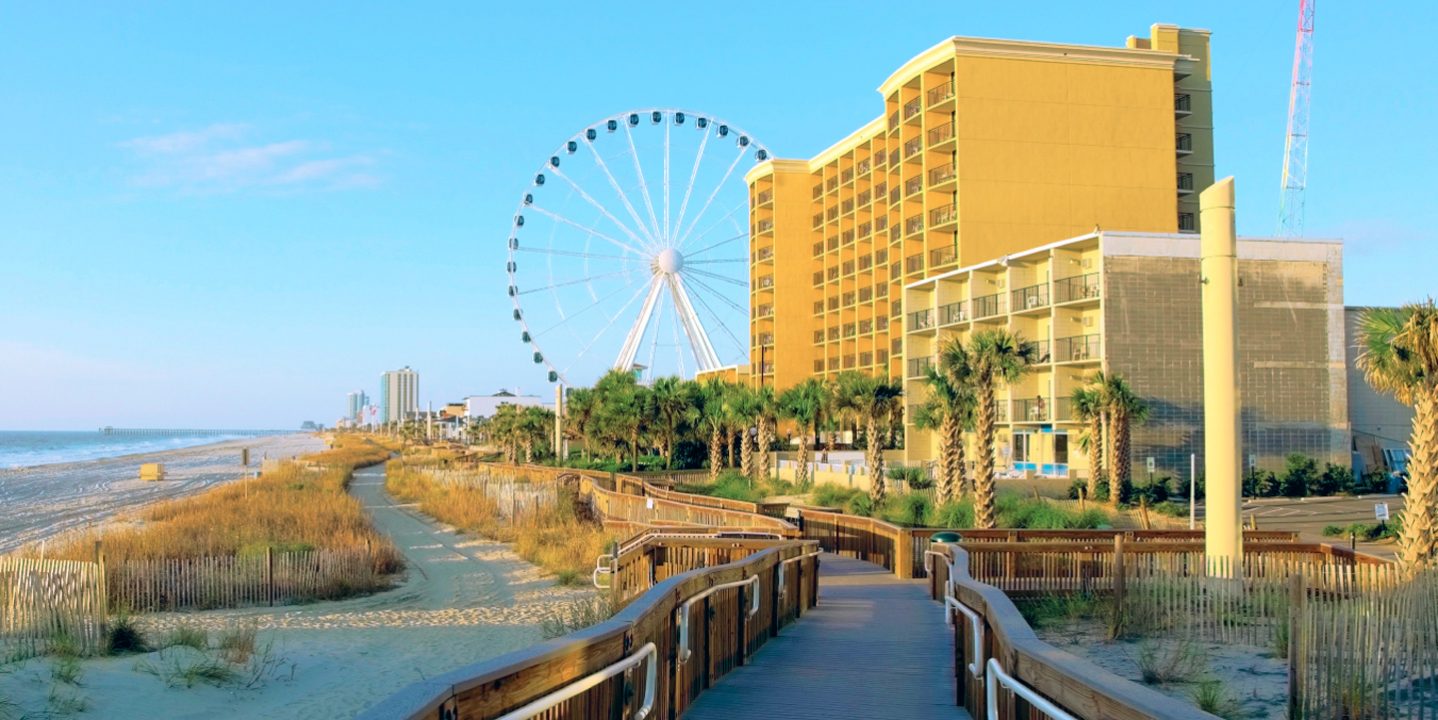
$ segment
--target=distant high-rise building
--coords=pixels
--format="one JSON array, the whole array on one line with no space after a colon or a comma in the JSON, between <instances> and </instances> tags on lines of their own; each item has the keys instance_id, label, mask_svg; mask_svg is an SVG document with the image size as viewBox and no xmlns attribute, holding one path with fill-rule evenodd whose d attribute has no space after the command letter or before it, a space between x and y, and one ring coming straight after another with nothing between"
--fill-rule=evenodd
<instances>
[{"instance_id":1,"label":"distant high-rise building","mask_svg":"<svg viewBox=\"0 0 1438 720\"><path fill-rule=\"evenodd\" d=\"M358 390L347 394L347 405L348 411L346 416L358 424L363 424L365 420L364 416L370 400L365 392L361 390Z\"/></svg>"},{"instance_id":2,"label":"distant high-rise building","mask_svg":"<svg viewBox=\"0 0 1438 720\"><path fill-rule=\"evenodd\" d=\"M400 370L388 371L382 374L381 381L380 417L383 422L403 421L407 415L418 412L418 374L406 366Z\"/></svg>"}]
</instances>

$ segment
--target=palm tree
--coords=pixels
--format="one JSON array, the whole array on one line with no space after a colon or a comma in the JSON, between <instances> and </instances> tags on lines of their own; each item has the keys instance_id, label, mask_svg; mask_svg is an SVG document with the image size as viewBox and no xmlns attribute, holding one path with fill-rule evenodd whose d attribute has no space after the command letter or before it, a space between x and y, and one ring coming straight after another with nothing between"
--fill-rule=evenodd
<instances>
[{"instance_id":1,"label":"palm tree","mask_svg":"<svg viewBox=\"0 0 1438 720\"><path fill-rule=\"evenodd\" d=\"M1131 486L1132 461L1130 446L1131 424L1145 422L1149 414L1149 406L1120 375L1109 373L1103 379L1104 384L1101 393L1104 408L1109 418L1109 428L1111 435L1112 455L1109 466L1111 470L1109 501L1116 508Z\"/></svg>"},{"instance_id":2,"label":"palm tree","mask_svg":"<svg viewBox=\"0 0 1438 720\"><path fill-rule=\"evenodd\" d=\"M1409 441L1410 457L1406 467L1409 477L1399 541L1399 555L1406 572L1415 573L1434 564L1438 557L1438 461L1438 309L1431 298L1424 302L1405 305L1398 309L1370 309L1363 312L1359 327L1360 354L1356 362L1374 390L1391 394L1399 401L1414 408L1414 417Z\"/></svg>"},{"instance_id":3,"label":"palm tree","mask_svg":"<svg viewBox=\"0 0 1438 720\"><path fill-rule=\"evenodd\" d=\"M708 449L710 482L717 480L721 465L725 435L729 422L725 402L731 384L719 378L711 378L700 385L698 395L700 426L709 434Z\"/></svg>"},{"instance_id":4,"label":"palm tree","mask_svg":"<svg viewBox=\"0 0 1438 720\"><path fill-rule=\"evenodd\" d=\"M519 407L505 402L498 407L489 422L491 438L500 445L505 462L512 464L518 463L519 413Z\"/></svg>"},{"instance_id":5,"label":"palm tree","mask_svg":"<svg viewBox=\"0 0 1438 720\"><path fill-rule=\"evenodd\" d=\"M620 370L610 370L595 384L595 391L600 397L599 410L594 419L594 425L604 429L617 444L622 454L624 446L628 446L631 470L638 470L638 446L647 428L646 420L650 415L650 394L648 389L638 384L633 374Z\"/></svg>"},{"instance_id":6,"label":"palm tree","mask_svg":"<svg viewBox=\"0 0 1438 720\"><path fill-rule=\"evenodd\" d=\"M824 411L828 391L823 380L812 377L779 393L777 401L780 416L794 421L798 427L799 445L797 456L796 483L801 490L808 488L810 480L809 471L809 435L811 428L817 434L819 422Z\"/></svg>"},{"instance_id":7,"label":"palm tree","mask_svg":"<svg viewBox=\"0 0 1438 720\"><path fill-rule=\"evenodd\" d=\"M995 392L997 383L1012 384L1022 377L1034 359L1035 346L1024 342L1021 335L998 329L975 332L969 342L970 367L977 398L976 420L977 450L975 485L975 523L978 528L985 529L993 528L995 523L994 471L994 450L997 420Z\"/></svg>"},{"instance_id":8,"label":"palm tree","mask_svg":"<svg viewBox=\"0 0 1438 720\"><path fill-rule=\"evenodd\" d=\"M697 416L694 398L694 385L675 376L657 378L653 383L650 391L652 400L654 434L667 469L671 469L674 449L682 432Z\"/></svg>"},{"instance_id":9,"label":"palm tree","mask_svg":"<svg viewBox=\"0 0 1438 720\"><path fill-rule=\"evenodd\" d=\"M753 437L750 430L757 423L759 412L759 404L755 390L747 385L737 384L730 386L725 403L731 424L731 431L737 429L739 434L740 452L740 472L748 478L754 478Z\"/></svg>"},{"instance_id":10,"label":"palm tree","mask_svg":"<svg viewBox=\"0 0 1438 720\"><path fill-rule=\"evenodd\" d=\"M519 444L523 447L525 463L533 463L535 444L543 445L554 422L554 413L546 408L537 406L527 406L519 413L516 425Z\"/></svg>"},{"instance_id":11,"label":"palm tree","mask_svg":"<svg viewBox=\"0 0 1438 720\"><path fill-rule=\"evenodd\" d=\"M855 371L847 371L838 376L838 408L857 422L864 422L866 438L865 461L871 480L870 496L876 509L884 501L886 494L883 452L884 429L881 424L891 420L894 408L901 401L902 389L898 382L887 378L878 378Z\"/></svg>"},{"instance_id":12,"label":"palm tree","mask_svg":"<svg viewBox=\"0 0 1438 720\"><path fill-rule=\"evenodd\" d=\"M976 397L970 382L970 363L967 352L960 341L952 340L940 349L938 365L929 368L924 379L929 389L929 398L915 410L914 424L921 428L938 430L940 441L937 498L939 505L957 500L963 495L965 457L963 439L963 431L972 427Z\"/></svg>"},{"instance_id":13,"label":"palm tree","mask_svg":"<svg viewBox=\"0 0 1438 720\"><path fill-rule=\"evenodd\" d=\"M1103 429L1105 412L1101 390L1092 384L1084 387L1075 388L1071 396L1072 409L1076 420L1086 423L1086 433L1079 441L1088 454L1089 474L1086 491L1088 499L1093 500L1097 498L1100 483L1103 478Z\"/></svg>"},{"instance_id":14,"label":"palm tree","mask_svg":"<svg viewBox=\"0 0 1438 720\"><path fill-rule=\"evenodd\" d=\"M566 391L564 429L567 437L581 440L584 458L588 460L592 455L591 434L591 422L598 408L598 398L593 388L574 388Z\"/></svg>"},{"instance_id":15,"label":"palm tree","mask_svg":"<svg viewBox=\"0 0 1438 720\"><path fill-rule=\"evenodd\" d=\"M753 392L753 399L756 412L756 446L757 454L754 460L755 469L758 479L765 480L770 477L770 449L773 443L773 431L777 410L776 396L772 387L762 385Z\"/></svg>"}]
</instances>

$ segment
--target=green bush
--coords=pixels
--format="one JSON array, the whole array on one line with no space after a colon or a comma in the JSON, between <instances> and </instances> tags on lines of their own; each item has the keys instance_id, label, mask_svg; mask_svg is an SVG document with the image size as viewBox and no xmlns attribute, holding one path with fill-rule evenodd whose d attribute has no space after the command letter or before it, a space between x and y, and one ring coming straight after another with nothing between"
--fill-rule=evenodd
<instances>
[{"instance_id":1,"label":"green bush","mask_svg":"<svg viewBox=\"0 0 1438 720\"><path fill-rule=\"evenodd\" d=\"M810 494L810 504L821 507L829 507L841 509L845 507L850 499L856 495L865 494L861 490L832 483L825 483L814 487Z\"/></svg>"},{"instance_id":2,"label":"green bush","mask_svg":"<svg viewBox=\"0 0 1438 720\"><path fill-rule=\"evenodd\" d=\"M849 514L867 517L872 517L874 510L872 500L868 494L860 492L853 495L844 503L843 508Z\"/></svg>"},{"instance_id":3,"label":"green bush","mask_svg":"<svg viewBox=\"0 0 1438 720\"><path fill-rule=\"evenodd\" d=\"M953 528L970 528L974 526L974 510L972 502L967 500L958 502L950 502L937 507L932 510L929 519L929 524L934 527Z\"/></svg>"},{"instance_id":4,"label":"green bush","mask_svg":"<svg viewBox=\"0 0 1438 720\"><path fill-rule=\"evenodd\" d=\"M1323 476L1319 471L1316 459L1297 453L1287 455L1285 472L1282 480L1283 494L1289 497L1302 497L1312 494L1319 494L1320 482Z\"/></svg>"},{"instance_id":5,"label":"green bush","mask_svg":"<svg viewBox=\"0 0 1438 720\"><path fill-rule=\"evenodd\" d=\"M1190 514L1187 504L1181 504L1170 500L1152 505L1150 510L1169 517L1186 517Z\"/></svg>"},{"instance_id":6,"label":"green bush","mask_svg":"<svg viewBox=\"0 0 1438 720\"><path fill-rule=\"evenodd\" d=\"M902 494L888 497L879 516L885 521L900 525L914 527L923 526L931 511L931 502L927 496L917 493Z\"/></svg>"}]
</instances>

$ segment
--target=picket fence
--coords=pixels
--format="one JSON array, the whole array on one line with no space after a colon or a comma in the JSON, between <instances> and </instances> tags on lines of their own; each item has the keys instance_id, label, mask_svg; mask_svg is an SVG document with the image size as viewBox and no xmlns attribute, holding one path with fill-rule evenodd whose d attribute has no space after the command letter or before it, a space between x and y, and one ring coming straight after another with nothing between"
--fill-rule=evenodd
<instances>
[{"instance_id":1,"label":"picket fence","mask_svg":"<svg viewBox=\"0 0 1438 720\"><path fill-rule=\"evenodd\" d=\"M6 656L34 654L46 650L54 643L69 642L80 652L89 653L104 649L107 609L104 574L100 562L0 557L0 651Z\"/></svg>"},{"instance_id":2,"label":"picket fence","mask_svg":"<svg viewBox=\"0 0 1438 720\"><path fill-rule=\"evenodd\" d=\"M488 467L482 467L476 470L467 470L424 468L419 469L435 482L445 485L476 489L494 501L499 516L507 522L515 525L526 517L534 517L552 510L559 504L562 485L549 481L535 481L523 473Z\"/></svg>"}]
</instances>

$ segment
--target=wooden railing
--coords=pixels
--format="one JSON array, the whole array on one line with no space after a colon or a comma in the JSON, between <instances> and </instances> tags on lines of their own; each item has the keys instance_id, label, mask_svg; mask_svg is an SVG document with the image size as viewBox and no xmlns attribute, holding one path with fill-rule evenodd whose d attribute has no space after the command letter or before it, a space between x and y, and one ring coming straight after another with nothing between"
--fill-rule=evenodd
<instances>
[{"instance_id":1,"label":"wooden railing","mask_svg":"<svg viewBox=\"0 0 1438 720\"><path fill-rule=\"evenodd\" d=\"M969 551L959 546L947 544L937 547L931 561L930 589L953 623L957 701L973 716L1014 720L1063 716L1044 712L1038 703L1022 699L1004 683L999 686L999 673L1071 717L1134 720L1158 718L1217 718L1186 703L1125 679L1040 640L1006 593L971 576ZM994 714L989 714L988 691L995 697Z\"/></svg>"},{"instance_id":2,"label":"wooden railing","mask_svg":"<svg viewBox=\"0 0 1438 720\"><path fill-rule=\"evenodd\" d=\"M738 561L769 548L787 545L793 541L754 539L735 539L719 537L694 537L681 533L648 535L613 558L610 567L610 591L617 607L622 606L668 578L700 568L712 567Z\"/></svg>"},{"instance_id":3,"label":"wooden railing","mask_svg":"<svg viewBox=\"0 0 1438 720\"><path fill-rule=\"evenodd\" d=\"M675 524L697 526L736 527L768 530L786 537L796 537L799 529L783 519L752 512L716 507L698 506L679 500L645 496L607 490L589 476L584 476L580 491L592 497L595 510L607 521L618 520L641 524ZM616 481L622 486L636 484L643 491L644 483L636 478L616 475Z\"/></svg>"},{"instance_id":4,"label":"wooden railing","mask_svg":"<svg viewBox=\"0 0 1438 720\"><path fill-rule=\"evenodd\" d=\"M524 716L580 718L623 717L678 717L696 697L734 668L743 665L751 654L816 603L818 560L813 543L787 542L724 565L693 570L664 579L610 619L593 627L415 684L361 715L365 720L415 719L484 720L524 708Z\"/></svg>"}]
</instances>

